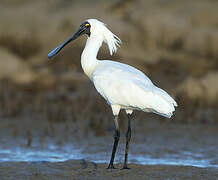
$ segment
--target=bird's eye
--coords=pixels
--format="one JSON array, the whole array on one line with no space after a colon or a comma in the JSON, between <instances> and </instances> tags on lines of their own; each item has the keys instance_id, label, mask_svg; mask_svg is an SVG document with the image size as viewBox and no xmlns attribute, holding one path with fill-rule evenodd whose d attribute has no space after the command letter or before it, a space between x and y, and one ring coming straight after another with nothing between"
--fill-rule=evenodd
<instances>
[{"instance_id":1,"label":"bird's eye","mask_svg":"<svg viewBox=\"0 0 218 180\"><path fill-rule=\"evenodd\" d=\"M88 23L85 24L86 27L90 27L90 24Z\"/></svg>"}]
</instances>

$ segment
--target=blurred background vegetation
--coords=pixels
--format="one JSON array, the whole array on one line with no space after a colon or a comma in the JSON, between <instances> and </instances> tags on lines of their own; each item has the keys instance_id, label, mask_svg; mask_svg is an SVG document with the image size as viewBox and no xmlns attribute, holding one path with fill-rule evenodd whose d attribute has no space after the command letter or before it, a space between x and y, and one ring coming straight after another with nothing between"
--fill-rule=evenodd
<instances>
[{"instance_id":1,"label":"blurred background vegetation","mask_svg":"<svg viewBox=\"0 0 218 180\"><path fill-rule=\"evenodd\" d=\"M171 121L159 116L140 112L134 113L134 118L137 122L136 126L144 127L149 120L164 123L199 123L207 125L216 125L218 121L218 13L218 1L214 0L115 0L108 1L96 0L91 1L59 0L0 0L0 106L0 114L1 128L9 127L15 135L20 131L26 133L30 138L29 127L36 128L45 125L44 134L53 129L53 124L65 124L73 126L75 130L82 129L86 132L93 129L96 135L103 135L108 131L113 131L113 124L111 111L89 80L83 73L80 64L80 56L85 44L86 36L82 37L67 47L57 56L53 60L49 61L46 54L73 34L81 23L88 18L96 18L104 22L123 42L122 46L114 56L110 58L106 45L101 49L99 55L99 59L111 59L120 61L136 67L147 74L156 85L164 89L175 98L179 105ZM121 128L125 126L125 115L121 113ZM8 124L16 122L13 126Z\"/></svg>"}]
</instances>

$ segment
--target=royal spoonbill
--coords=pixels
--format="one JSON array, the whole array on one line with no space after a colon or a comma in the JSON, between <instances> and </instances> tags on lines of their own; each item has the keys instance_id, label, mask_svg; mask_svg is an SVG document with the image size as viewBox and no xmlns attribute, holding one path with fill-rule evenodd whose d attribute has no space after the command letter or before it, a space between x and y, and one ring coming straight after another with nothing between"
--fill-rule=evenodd
<instances>
[{"instance_id":1,"label":"royal spoonbill","mask_svg":"<svg viewBox=\"0 0 218 180\"><path fill-rule=\"evenodd\" d=\"M51 58L55 55L65 46L73 40L84 34L88 35L85 47L81 56L81 64L85 74L86 74L93 83L96 89L103 97L111 107L114 116L115 128L114 143L110 162L108 166L109 170L114 168L114 159L118 143L120 136L120 132L118 120L118 116L121 109L126 111L128 122L128 128L126 134L125 158L124 160L123 169L128 169L127 163L128 161L128 152L131 135L131 115L134 110L140 110L146 112L152 112L168 118L172 116L177 104L174 99L163 90L155 86L149 78L143 73L137 69L129 65L109 60L98 60L97 57L98 51L104 41L107 44L111 55L116 52L117 48L121 43L121 40L107 28L105 24L95 19L89 19L82 23L76 33L66 41L57 47L48 54L48 58Z\"/></svg>"}]
</instances>

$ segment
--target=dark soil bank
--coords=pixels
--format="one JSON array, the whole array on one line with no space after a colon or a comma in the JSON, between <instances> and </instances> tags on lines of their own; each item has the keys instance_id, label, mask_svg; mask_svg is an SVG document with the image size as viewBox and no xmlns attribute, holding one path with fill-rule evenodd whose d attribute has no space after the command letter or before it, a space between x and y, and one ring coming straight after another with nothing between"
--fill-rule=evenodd
<instances>
[{"instance_id":1,"label":"dark soil bank","mask_svg":"<svg viewBox=\"0 0 218 180\"><path fill-rule=\"evenodd\" d=\"M57 163L41 162L36 163L20 162L6 162L0 164L0 174L1 180L10 180L14 179L19 180L26 180L35 179L39 180L56 179L60 180L73 179L80 180L91 179L96 180L100 179L109 180L114 179L118 180L122 179L129 180L135 180L150 179L148 180L159 179L167 180L171 179L175 180L180 179L184 180L187 179L191 179L206 180L204 179L213 180L218 179L218 170L211 168L201 168L186 166L163 166L159 165L151 166L152 165L147 166L131 164L128 166L132 169L128 170L119 170L122 166L121 164L117 165L117 169L110 170L106 169L107 165L105 164L97 164L83 160L71 160L69 161L61 162Z\"/></svg>"}]
</instances>

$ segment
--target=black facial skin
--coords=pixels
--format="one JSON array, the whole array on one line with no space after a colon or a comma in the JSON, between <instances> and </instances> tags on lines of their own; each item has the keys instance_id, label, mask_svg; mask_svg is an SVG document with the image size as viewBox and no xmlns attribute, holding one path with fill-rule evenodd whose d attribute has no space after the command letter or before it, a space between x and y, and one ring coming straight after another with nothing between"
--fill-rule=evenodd
<instances>
[{"instance_id":1,"label":"black facial skin","mask_svg":"<svg viewBox=\"0 0 218 180\"><path fill-rule=\"evenodd\" d=\"M84 33L82 34L87 34L89 37L91 33L90 30L91 24L90 26L89 22L86 21L80 25L80 28L85 28Z\"/></svg>"},{"instance_id":2,"label":"black facial skin","mask_svg":"<svg viewBox=\"0 0 218 180\"><path fill-rule=\"evenodd\" d=\"M91 33L90 31L91 25L90 26L89 22L85 21L85 22L81 24L77 32L73 34L73 36L71 37L66 41L57 47L48 54L48 58L52 58L54 56L64 47L69 43L74 40L78 38L80 36L84 34L87 34L89 37Z\"/></svg>"}]
</instances>

